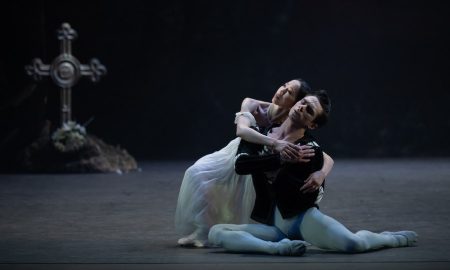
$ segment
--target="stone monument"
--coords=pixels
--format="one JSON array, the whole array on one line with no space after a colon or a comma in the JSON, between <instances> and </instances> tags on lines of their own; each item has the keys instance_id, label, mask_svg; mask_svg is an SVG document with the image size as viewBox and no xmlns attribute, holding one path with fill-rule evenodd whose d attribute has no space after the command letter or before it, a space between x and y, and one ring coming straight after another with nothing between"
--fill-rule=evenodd
<instances>
[{"instance_id":1,"label":"stone monument","mask_svg":"<svg viewBox=\"0 0 450 270\"><path fill-rule=\"evenodd\" d=\"M72 41L77 38L77 32L67 23L63 23L56 35L60 41L60 55L55 58L51 64L44 64L40 58L33 59L32 64L25 67L26 73L38 82L47 76L51 77L54 83L61 88L60 93L60 124L56 130L49 121L38 139L24 150L22 166L25 170L33 172L122 172L138 169L135 159L124 150L119 147L110 146L98 138L87 133L85 127L72 120L72 106L71 102L72 88L82 76L87 76L94 82L98 82L101 76L106 75L106 67L94 58L87 64L81 64L76 57L72 55Z\"/></svg>"}]
</instances>

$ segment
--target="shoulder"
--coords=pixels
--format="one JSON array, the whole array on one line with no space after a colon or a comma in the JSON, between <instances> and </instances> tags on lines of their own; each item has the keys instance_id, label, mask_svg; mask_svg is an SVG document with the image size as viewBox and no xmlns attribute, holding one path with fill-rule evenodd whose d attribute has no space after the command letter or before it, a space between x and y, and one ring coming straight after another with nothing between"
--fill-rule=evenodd
<instances>
[{"instance_id":1,"label":"shoulder","mask_svg":"<svg viewBox=\"0 0 450 270\"><path fill-rule=\"evenodd\" d=\"M269 107L269 106L271 103L264 101L258 100L251 98L247 97L242 101L241 108L250 111L256 110L258 107L263 108Z\"/></svg>"},{"instance_id":2,"label":"shoulder","mask_svg":"<svg viewBox=\"0 0 450 270\"><path fill-rule=\"evenodd\" d=\"M313 136L308 132L306 132L304 136L298 141L302 144L305 144L310 145L314 147L320 147L320 146L315 137Z\"/></svg>"}]
</instances>

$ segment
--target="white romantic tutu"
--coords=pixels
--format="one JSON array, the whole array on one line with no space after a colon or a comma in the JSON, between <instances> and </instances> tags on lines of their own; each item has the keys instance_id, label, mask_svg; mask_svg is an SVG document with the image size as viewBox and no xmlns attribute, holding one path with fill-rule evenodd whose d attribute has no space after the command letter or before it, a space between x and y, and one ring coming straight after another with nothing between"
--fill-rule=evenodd
<instances>
[{"instance_id":1,"label":"white romantic tutu","mask_svg":"<svg viewBox=\"0 0 450 270\"><path fill-rule=\"evenodd\" d=\"M205 156L200 159L193 165L186 170L180 189L175 216L175 228L180 235L185 236L192 233L198 229L202 229L206 233L212 225L222 223L229 223L238 224L249 223L250 219L250 215L253 208L255 198L255 194L252 182L251 175L236 175L234 167L235 156L241 139L237 137L221 150ZM206 234L200 237L207 237Z\"/></svg>"}]
</instances>

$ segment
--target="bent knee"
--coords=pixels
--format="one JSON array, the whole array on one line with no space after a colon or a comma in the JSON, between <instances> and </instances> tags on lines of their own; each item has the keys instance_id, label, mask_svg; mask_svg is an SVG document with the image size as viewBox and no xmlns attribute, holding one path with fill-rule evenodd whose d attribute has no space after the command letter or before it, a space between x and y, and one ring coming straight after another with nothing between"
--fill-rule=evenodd
<instances>
[{"instance_id":1,"label":"bent knee","mask_svg":"<svg viewBox=\"0 0 450 270\"><path fill-rule=\"evenodd\" d=\"M345 247L344 245L343 250L344 252L353 253L357 253L367 251L368 247L366 241L359 237L355 236L345 240Z\"/></svg>"},{"instance_id":2,"label":"bent knee","mask_svg":"<svg viewBox=\"0 0 450 270\"><path fill-rule=\"evenodd\" d=\"M210 228L208 235L208 240L210 244L218 246L221 244L221 240L220 242L221 237L220 236L222 232L226 229L225 224L216 224Z\"/></svg>"},{"instance_id":3,"label":"bent knee","mask_svg":"<svg viewBox=\"0 0 450 270\"><path fill-rule=\"evenodd\" d=\"M217 246L221 246L224 239L228 236L230 231L241 231L243 225L231 224L216 224L210 228L208 236L208 241L212 244Z\"/></svg>"}]
</instances>

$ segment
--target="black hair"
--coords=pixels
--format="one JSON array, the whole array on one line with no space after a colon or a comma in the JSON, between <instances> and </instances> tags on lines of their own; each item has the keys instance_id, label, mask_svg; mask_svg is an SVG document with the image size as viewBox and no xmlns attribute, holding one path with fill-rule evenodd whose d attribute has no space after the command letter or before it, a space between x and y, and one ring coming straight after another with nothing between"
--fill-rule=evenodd
<instances>
[{"instance_id":1,"label":"black hair","mask_svg":"<svg viewBox=\"0 0 450 270\"><path fill-rule=\"evenodd\" d=\"M297 78L293 80L295 80L299 81L300 85L300 88L299 88L297 97L295 101L296 102L300 101L302 99L306 96L310 94L311 94L312 90L308 83L304 80L300 78Z\"/></svg>"},{"instance_id":2,"label":"black hair","mask_svg":"<svg viewBox=\"0 0 450 270\"><path fill-rule=\"evenodd\" d=\"M331 101L326 91L322 89L311 93L311 95L316 96L323 109L323 111L321 114L317 115L313 122L319 127L323 126L327 123L331 109Z\"/></svg>"}]
</instances>

